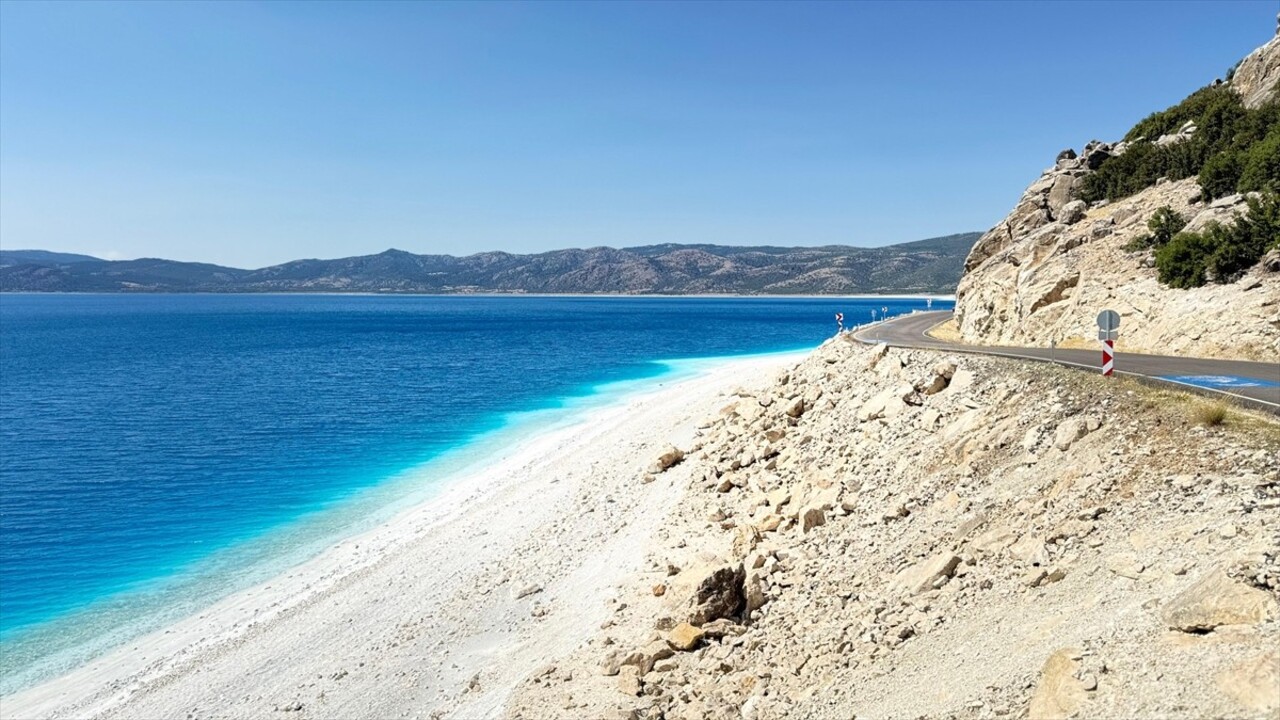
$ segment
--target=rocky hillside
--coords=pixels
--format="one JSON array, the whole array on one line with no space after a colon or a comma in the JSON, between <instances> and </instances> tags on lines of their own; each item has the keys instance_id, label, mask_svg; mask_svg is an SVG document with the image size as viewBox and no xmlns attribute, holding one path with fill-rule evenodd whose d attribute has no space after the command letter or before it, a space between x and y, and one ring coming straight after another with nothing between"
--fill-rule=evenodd
<instances>
[{"instance_id":1,"label":"rocky hillside","mask_svg":"<svg viewBox=\"0 0 1280 720\"><path fill-rule=\"evenodd\" d=\"M1052 367L862 346L839 336L770 384L741 389L690 439L665 452L654 448L655 465L635 480L659 492L683 487L683 499L659 528L647 573L618 588L611 615L589 642L538 671L521 686L506 708L512 718L584 717L767 720L775 718L1276 717L1280 700L1280 429L1271 419L1231 413L1224 424L1196 425L1192 411L1204 400Z\"/></svg>"},{"instance_id":2,"label":"rocky hillside","mask_svg":"<svg viewBox=\"0 0 1280 720\"><path fill-rule=\"evenodd\" d=\"M527 255L493 252L467 256L419 255L393 249L376 255L329 260L301 260L256 270L151 259L115 262L97 260L68 262L27 251L0 256L0 289L5 291L106 292L321 292L490 293L835 294L900 292L950 292L960 275L963 257L979 234L967 233L877 248L834 246L808 248L659 245L622 249L604 248L574 249Z\"/></svg>"},{"instance_id":3,"label":"rocky hillside","mask_svg":"<svg viewBox=\"0 0 1280 720\"><path fill-rule=\"evenodd\" d=\"M1152 252L1135 244L1158 209L1168 207L1189 221L1186 231L1204 231L1213 221L1230 224L1246 211L1245 198L1239 194L1210 198L1194 177L1172 182L1166 178L1127 197L1088 203L1077 199L1086 178L1133 147L1133 142L1106 143L1093 140L1079 154L1068 149L1028 187L1011 213L977 242L965 262L965 272L957 288L956 321L960 335L969 342L1012 345L1092 344L1096 335L1095 317L1104 307L1118 311L1122 318L1119 349L1208 356L1274 358L1280 355L1280 252L1272 251L1238 280L1188 289L1175 289L1161 284ZM1279 36L1243 59L1228 85L1253 110L1275 100L1280 74L1280 40ZM1188 144L1198 131L1194 123L1186 123L1147 145L1156 148Z\"/></svg>"}]
</instances>

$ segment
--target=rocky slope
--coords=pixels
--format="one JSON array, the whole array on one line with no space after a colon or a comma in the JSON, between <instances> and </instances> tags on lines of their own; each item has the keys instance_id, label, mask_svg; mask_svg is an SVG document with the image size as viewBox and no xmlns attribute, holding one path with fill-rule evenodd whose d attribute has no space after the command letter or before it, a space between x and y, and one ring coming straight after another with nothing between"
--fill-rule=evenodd
<instances>
[{"instance_id":1,"label":"rocky slope","mask_svg":"<svg viewBox=\"0 0 1280 720\"><path fill-rule=\"evenodd\" d=\"M1272 90L1280 79L1280 19L1278 19L1277 36L1242 60L1231 79L1231 85L1241 96L1246 107L1253 108L1260 106L1270 98Z\"/></svg>"},{"instance_id":2,"label":"rocky slope","mask_svg":"<svg viewBox=\"0 0 1280 720\"><path fill-rule=\"evenodd\" d=\"M1210 219L1226 222L1246 208L1240 195L1206 203L1195 179L1161 183L1113 204L1102 200L1091 207L1072 197L1078 182L1110 156L1125 152L1125 142L1112 144L1093 141L1079 155L1069 149L1024 192L1013 212L978 240L965 262L965 272L957 288L956 324L963 339L974 343L1028 345L1093 343L1096 336L1095 316L1106 307L1120 312L1122 321L1119 349L1207 356L1266 358L1280 357L1280 253L1272 253L1250 273L1235 283L1186 290L1172 289L1159 284L1149 251L1127 252L1124 246L1147 230L1146 223L1159 207L1169 206L1190 220L1189 230L1201 229ZM1280 75L1280 40L1279 36L1242 60L1230 84L1252 108L1270 99ZM1156 142L1176 142L1196 128L1187 127Z\"/></svg>"},{"instance_id":3,"label":"rocky slope","mask_svg":"<svg viewBox=\"0 0 1280 720\"><path fill-rule=\"evenodd\" d=\"M838 246L798 248L668 244L620 249L608 248L570 249L531 255L490 252L463 257L415 254L392 249L376 255L327 260L300 260L256 270L152 259L113 262L34 251L12 251L0 254L0 290L35 292L309 292L499 293L832 294L887 292L950 292L959 278L963 259L978 233L967 233L877 248Z\"/></svg>"},{"instance_id":4,"label":"rocky slope","mask_svg":"<svg viewBox=\"0 0 1280 720\"><path fill-rule=\"evenodd\" d=\"M742 389L681 448L654 452L655 464L635 479L660 493L683 487L683 499L655 534L648 572L619 587L610 614L591 641L528 678L506 707L512 718L582 717L726 719L892 717L1276 717L1280 706L1280 428L1270 419L1233 414L1224 426L1192 426L1184 409L1204 400L1049 367L1026 367L1007 361L865 347L840 336L770 384Z\"/></svg>"}]
</instances>

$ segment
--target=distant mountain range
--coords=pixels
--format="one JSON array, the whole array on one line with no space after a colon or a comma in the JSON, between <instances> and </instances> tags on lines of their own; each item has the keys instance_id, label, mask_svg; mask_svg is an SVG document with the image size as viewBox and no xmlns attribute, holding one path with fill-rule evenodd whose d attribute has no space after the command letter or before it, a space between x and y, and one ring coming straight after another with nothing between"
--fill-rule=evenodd
<instances>
[{"instance_id":1,"label":"distant mountain range","mask_svg":"<svg viewBox=\"0 0 1280 720\"><path fill-rule=\"evenodd\" d=\"M40 265L61 264L68 264L84 262L104 262L102 259L88 255L69 253L52 252L41 250L22 250L8 251L0 249L0 267L27 263Z\"/></svg>"},{"instance_id":2,"label":"distant mountain range","mask_svg":"<svg viewBox=\"0 0 1280 720\"><path fill-rule=\"evenodd\" d=\"M392 249L379 254L330 260L299 260L255 270L159 259L108 261L89 256L34 250L0 250L0 292L351 292L402 293L836 294L910 292L952 292L961 274L964 259L980 233L965 233L878 248L831 246L804 248L668 244L618 249L604 247L561 250L529 255L489 252L467 256L419 255Z\"/></svg>"}]
</instances>

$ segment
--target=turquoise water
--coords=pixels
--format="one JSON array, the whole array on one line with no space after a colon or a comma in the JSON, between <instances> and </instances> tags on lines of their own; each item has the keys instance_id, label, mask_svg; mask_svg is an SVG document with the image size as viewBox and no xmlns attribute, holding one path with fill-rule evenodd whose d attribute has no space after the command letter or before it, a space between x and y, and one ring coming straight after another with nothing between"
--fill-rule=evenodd
<instances>
[{"instance_id":1,"label":"turquoise water","mask_svg":"<svg viewBox=\"0 0 1280 720\"><path fill-rule=\"evenodd\" d=\"M175 620L310 557L327 546L435 493L447 477L498 455L526 436L573 420L576 412L706 367L703 358L812 348L834 332L833 313L844 312L846 325L869 321L872 308L898 313L924 307L924 301L886 299L741 299L470 297L4 295L0 297L0 640L0 691L7 691L81 662L107 647Z\"/></svg>"}]
</instances>

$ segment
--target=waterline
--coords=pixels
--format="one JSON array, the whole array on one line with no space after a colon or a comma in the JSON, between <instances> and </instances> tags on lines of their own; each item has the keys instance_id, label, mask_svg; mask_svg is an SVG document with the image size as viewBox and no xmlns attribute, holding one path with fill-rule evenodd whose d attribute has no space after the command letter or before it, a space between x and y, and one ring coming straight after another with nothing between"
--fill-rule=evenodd
<instances>
[{"instance_id":1,"label":"waterline","mask_svg":"<svg viewBox=\"0 0 1280 720\"><path fill-rule=\"evenodd\" d=\"M567 431L588 421L594 412L616 408L665 385L694 378L736 360L802 355L806 351L793 349L781 352L650 361L636 377L585 386L563 396L546 400L540 407L501 414L454 448L358 488L336 493L300 512L296 517L252 536L239 539L165 575L149 578L61 616L12 630L4 642L5 651L0 659L0 694L9 694L87 663L111 649L199 613L231 595L267 583L347 539L370 530L409 509L430 502L458 481L512 456L546 435Z\"/></svg>"}]
</instances>

